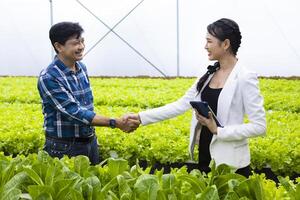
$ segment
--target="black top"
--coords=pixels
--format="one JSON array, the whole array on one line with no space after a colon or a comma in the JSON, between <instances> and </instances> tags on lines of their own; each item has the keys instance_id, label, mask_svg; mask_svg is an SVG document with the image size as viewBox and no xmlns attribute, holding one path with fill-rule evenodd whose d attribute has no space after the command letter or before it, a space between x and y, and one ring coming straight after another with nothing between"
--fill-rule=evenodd
<instances>
[{"instance_id":1,"label":"black top","mask_svg":"<svg viewBox=\"0 0 300 200\"><path fill-rule=\"evenodd\" d=\"M199 151L199 162L200 168L203 167L208 167L211 160L211 157L209 149L210 144L213 135L206 126L203 126L200 134ZM217 108L219 95L222 89L223 88L210 88L208 83L207 85L204 89L201 94L201 97L202 101L206 101L211 108L216 115L217 113Z\"/></svg>"}]
</instances>

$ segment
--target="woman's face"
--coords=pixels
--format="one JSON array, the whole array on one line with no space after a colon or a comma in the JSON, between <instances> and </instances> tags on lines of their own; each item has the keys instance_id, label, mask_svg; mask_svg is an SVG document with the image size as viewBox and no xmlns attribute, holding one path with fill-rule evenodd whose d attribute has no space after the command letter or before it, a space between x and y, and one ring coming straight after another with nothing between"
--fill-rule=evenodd
<instances>
[{"instance_id":1,"label":"woman's face","mask_svg":"<svg viewBox=\"0 0 300 200\"><path fill-rule=\"evenodd\" d=\"M210 60L219 60L225 52L221 41L217 38L208 33L207 32L205 48L207 50L208 54L209 61Z\"/></svg>"}]
</instances>

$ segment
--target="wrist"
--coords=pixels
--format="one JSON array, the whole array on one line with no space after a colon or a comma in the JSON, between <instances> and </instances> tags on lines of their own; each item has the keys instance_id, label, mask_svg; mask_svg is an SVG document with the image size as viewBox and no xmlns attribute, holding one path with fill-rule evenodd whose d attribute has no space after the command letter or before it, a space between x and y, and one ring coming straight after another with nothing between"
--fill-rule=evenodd
<instances>
[{"instance_id":1,"label":"wrist","mask_svg":"<svg viewBox=\"0 0 300 200\"><path fill-rule=\"evenodd\" d=\"M142 124L141 119L139 114L137 114L138 118L140 124Z\"/></svg>"},{"instance_id":2,"label":"wrist","mask_svg":"<svg viewBox=\"0 0 300 200\"><path fill-rule=\"evenodd\" d=\"M116 119L112 118L110 118L108 123L109 127L113 129L117 127L117 124Z\"/></svg>"},{"instance_id":3,"label":"wrist","mask_svg":"<svg viewBox=\"0 0 300 200\"><path fill-rule=\"evenodd\" d=\"M216 127L215 127L210 131L215 135L217 135L218 128Z\"/></svg>"}]
</instances>

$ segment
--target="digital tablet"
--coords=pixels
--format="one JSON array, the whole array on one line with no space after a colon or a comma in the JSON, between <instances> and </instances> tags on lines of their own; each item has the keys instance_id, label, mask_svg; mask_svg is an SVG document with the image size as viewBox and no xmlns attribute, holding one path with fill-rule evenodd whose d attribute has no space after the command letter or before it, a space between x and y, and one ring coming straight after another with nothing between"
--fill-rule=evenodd
<instances>
[{"instance_id":1,"label":"digital tablet","mask_svg":"<svg viewBox=\"0 0 300 200\"><path fill-rule=\"evenodd\" d=\"M220 124L219 120L218 120L216 115L210 107L207 102L203 101L190 101L191 106L198 111L198 113L207 118L209 118L209 117L208 113L211 112L213 116L213 117L215 120L218 127L224 127Z\"/></svg>"}]
</instances>

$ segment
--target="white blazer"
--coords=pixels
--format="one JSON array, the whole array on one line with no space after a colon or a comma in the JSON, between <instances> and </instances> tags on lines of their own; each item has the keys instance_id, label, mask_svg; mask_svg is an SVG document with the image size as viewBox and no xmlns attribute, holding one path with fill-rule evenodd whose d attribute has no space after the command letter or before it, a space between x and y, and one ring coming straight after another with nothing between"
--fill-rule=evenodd
<instances>
[{"instance_id":1,"label":"white blazer","mask_svg":"<svg viewBox=\"0 0 300 200\"><path fill-rule=\"evenodd\" d=\"M212 159L214 159L217 165L224 163L236 168L242 168L250 164L250 152L248 142L248 138L266 134L266 124L265 111L263 107L263 99L260 93L258 85L258 79L256 73L250 72L238 61L228 77L222 90L219 96L218 103L217 117L224 128L218 127L217 134L213 136L210 146L210 151ZM138 113L141 119L142 125L146 125L167 119L172 118L184 113L191 108L190 101L201 100L201 92L199 96L196 88L199 78L186 93L181 98L174 102L161 107L148 110ZM190 130L190 136L189 153L192 159L195 144L199 144L199 137L202 127L197 120L194 112L193 112ZM210 75L208 79L204 84L203 89L209 82L213 75ZM244 118L247 114L249 121L248 123L244 123Z\"/></svg>"}]
</instances>

